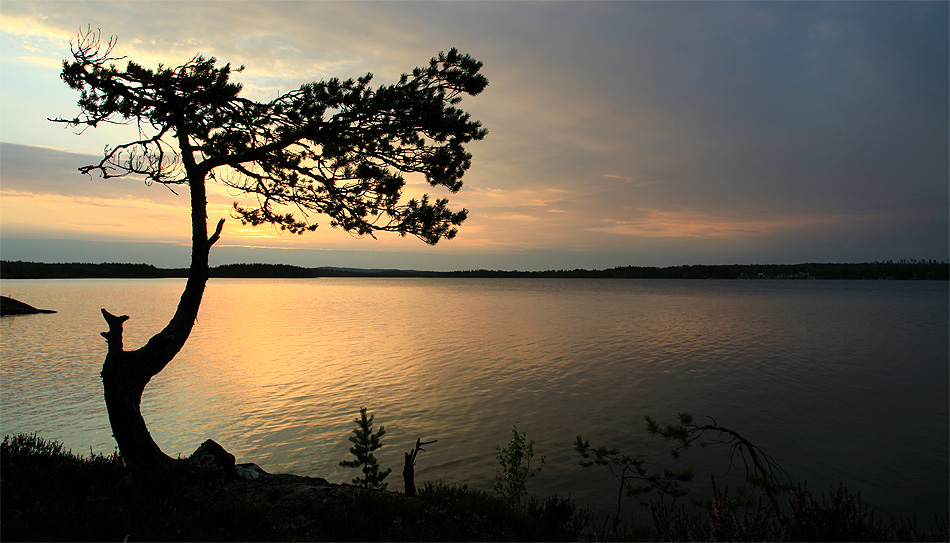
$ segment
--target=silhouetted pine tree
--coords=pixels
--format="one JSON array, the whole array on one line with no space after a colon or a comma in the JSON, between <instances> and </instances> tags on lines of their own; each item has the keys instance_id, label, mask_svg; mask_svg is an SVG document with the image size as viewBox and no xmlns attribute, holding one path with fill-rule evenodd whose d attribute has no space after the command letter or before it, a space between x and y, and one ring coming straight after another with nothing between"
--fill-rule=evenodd
<instances>
[{"instance_id":1,"label":"silhouetted pine tree","mask_svg":"<svg viewBox=\"0 0 950 543\"><path fill-rule=\"evenodd\" d=\"M373 453L382 447L380 439L385 433L385 427L381 425L375 434L372 430L373 415L367 415L367 407L360 407L360 418L354 419L356 426L353 430L353 435L348 438L354 445L348 450L355 456L355 460L348 460L340 461L339 465L345 467L362 468L363 478L358 476L352 480L353 484L366 488L379 489L386 489L389 484L382 481L391 473L392 469L388 468L384 471L379 470L378 462Z\"/></svg>"}]
</instances>

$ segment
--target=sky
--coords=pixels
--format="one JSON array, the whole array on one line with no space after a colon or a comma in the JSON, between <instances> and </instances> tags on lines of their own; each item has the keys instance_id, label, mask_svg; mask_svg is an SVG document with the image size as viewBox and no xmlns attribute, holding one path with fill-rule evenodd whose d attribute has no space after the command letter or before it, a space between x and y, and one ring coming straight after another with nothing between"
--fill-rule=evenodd
<instances>
[{"instance_id":1,"label":"sky","mask_svg":"<svg viewBox=\"0 0 950 543\"><path fill-rule=\"evenodd\" d=\"M0 248L2 259L53 262L143 262L162 267L187 266L190 254L188 197L135 179L105 180L79 175L77 167L96 162L104 146L132 140L128 126L112 126L78 133L46 119L76 115L78 94L58 79L62 60L70 57L70 41L87 25L119 40L114 52L145 65L180 65L198 53L247 68L235 76L247 98L264 101L312 81L373 73L375 84L388 83L453 46L483 62L489 88L460 105L489 130L488 137L467 147L474 160L459 193L430 192L470 211L456 238L431 247L415 238L384 234L362 238L325 226L302 236L278 233L272 226L246 227L228 214L235 196L219 185L210 185L209 220L227 219L222 237L211 253L212 266L243 261L299 265L440 270L488 269L533 270L698 264L836 262L950 258L950 2L321 2L311 1L67 2L3 0L0 4Z\"/></svg>"}]
</instances>

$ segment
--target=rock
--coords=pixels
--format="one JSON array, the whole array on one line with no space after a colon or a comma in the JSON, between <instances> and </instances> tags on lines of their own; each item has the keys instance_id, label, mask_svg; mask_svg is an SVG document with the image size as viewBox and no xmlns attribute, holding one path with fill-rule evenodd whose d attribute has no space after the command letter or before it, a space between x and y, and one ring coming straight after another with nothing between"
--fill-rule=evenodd
<instances>
[{"instance_id":1,"label":"rock","mask_svg":"<svg viewBox=\"0 0 950 543\"><path fill-rule=\"evenodd\" d=\"M216 471L220 470L226 479L233 477L235 473L235 459L234 455L226 451L223 447L209 438L196 449L189 459L201 468Z\"/></svg>"},{"instance_id":2,"label":"rock","mask_svg":"<svg viewBox=\"0 0 950 543\"><path fill-rule=\"evenodd\" d=\"M328 482L326 479L318 477L302 476L290 474L267 474L267 476L270 480L286 484L310 486L339 486Z\"/></svg>"},{"instance_id":3,"label":"rock","mask_svg":"<svg viewBox=\"0 0 950 543\"><path fill-rule=\"evenodd\" d=\"M242 479L251 480L259 479L270 475L260 467L253 463L243 463L235 465L234 469L235 475Z\"/></svg>"},{"instance_id":4,"label":"rock","mask_svg":"<svg viewBox=\"0 0 950 543\"><path fill-rule=\"evenodd\" d=\"M20 315L48 313L56 313L56 311L43 309L38 309L30 305L6 296L0 296L0 316L15 315Z\"/></svg>"},{"instance_id":5,"label":"rock","mask_svg":"<svg viewBox=\"0 0 950 543\"><path fill-rule=\"evenodd\" d=\"M202 444L191 456L188 460L194 462L200 469L219 474L232 485L245 491L261 493L261 489L266 489L266 500L284 503L291 508L298 498L306 496L325 501L353 501L361 493L369 493L401 499L403 495L387 491L364 489L353 485L329 483L325 478L304 476L289 474L270 474L254 463L235 464L235 457L214 441L209 439Z\"/></svg>"}]
</instances>

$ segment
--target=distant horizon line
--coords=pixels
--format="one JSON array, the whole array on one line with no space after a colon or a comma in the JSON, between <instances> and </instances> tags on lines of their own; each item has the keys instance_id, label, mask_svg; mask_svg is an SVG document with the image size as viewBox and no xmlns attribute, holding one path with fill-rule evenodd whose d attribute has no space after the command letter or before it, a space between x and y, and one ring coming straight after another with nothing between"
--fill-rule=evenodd
<instances>
[{"instance_id":1,"label":"distant horizon line","mask_svg":"<svg viewBox=\"0 0 950 543\"><path fill-rule=\"evenodd\" d=\"M450 273L468 271L491 271L529 273L535 273L551 271L600 271L625 268L649 268L664 269L688 267L766 266L842 265L879 265L883 264L896 265L916 265L920 264L931 265L950 265L950 260L926 259L905 259L896 260L892 259L856 262L834 261L806 261L794 263L762 262L743 263L735 262L724 264L706 264L702 263L667 265L621 265L603 268L563 268L540 270L509 270L482 268L461 269L449 271L442 271L396 268L363 268L348 266L304 266L296 264L258 262L246 262L223 264L208 267L211 269L232 266L276 266L307 269L357 270L372 271L404 271L440 273ZM99 262L83 261L56 262L0 259L0 265L11 263L50 265L113 265L148 266L161 270L187 270L191 266L176 266L168 267L142 262L103 261Z\"/></svg>"},{"instance_id":2,"label":"distant horizon line","mask_svg":"<svg viewBox=\"0 0 950 543\"><path fill-rule=\"evenodd\" d=\"M552 269L540 271L494 270L483 268L449 271L437 271L391 268L361 268L338 266L324 266L310 267L288 264L258 263L235 263L208 267L212 277L259 278L375 277L471 277L602 278L764 279L919 279L950 280L950 261L931 259L902 259L859 263L809 262L793 264L690 264L671 266L620 266L598 269ZM148 263L92 262L71 262L55 263L15 260L0 260L0 278L7 279L80 278L167 278L186 277L190 267L162 268Z\"/></svg>"}]
</instances>

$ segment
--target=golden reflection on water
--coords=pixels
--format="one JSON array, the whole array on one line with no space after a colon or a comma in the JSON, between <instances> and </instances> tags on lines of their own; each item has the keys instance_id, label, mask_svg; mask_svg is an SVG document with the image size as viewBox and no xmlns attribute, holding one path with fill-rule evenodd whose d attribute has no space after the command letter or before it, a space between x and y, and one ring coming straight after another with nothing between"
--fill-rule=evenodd
<instances>
[{"instance_id":1,"label":"golden reflection on water","mask_svg":"<svg viewBox=\"0 0 950 543\"><path fill-rule=\"evenodd\" d=\"M933 489L934 473L947 473L947 285L826 282L383 279L249 280L211 279L194 332L182 352L146 389L142 411L156 440L169 455L190 454L204 439L213 438L244 462L256 462L268 471L319 476L345 482L355 475L336 464L346 456L352 420L365 405L387 429L380 465L395 468L389 487L399 489L402 455L418 438L440 440L418 459L417 479L439 479L490 488L496 467L494 447L505 443L515 422L549 459L544 473L531 483L538 494L566 493L596 504L611 483L609 475L580 469L571 445L576 434L633 452L644 450L643 414L668 419L683 409L739 429L767 451L777 451L785 468L818 484L859 478L884 462L894 466L916 457L915 471L892 476L915 483L914 496L887 497L896 482L881 472L876 489L861 488L865 500L879 500L893 510L948 501L944 488ZM104 329L98 307L133 317L127 323L126 348L138 347L172 315L183 281L4 282L4 293L61 313L0 321L3 432L27 431L66 441L76 451L113 450L97 375L106 348L97 333Z\"/></svg>"}]
</instances>

